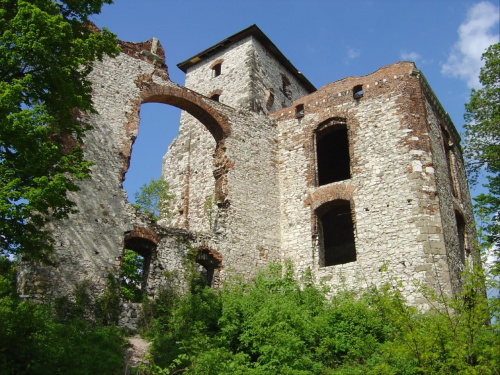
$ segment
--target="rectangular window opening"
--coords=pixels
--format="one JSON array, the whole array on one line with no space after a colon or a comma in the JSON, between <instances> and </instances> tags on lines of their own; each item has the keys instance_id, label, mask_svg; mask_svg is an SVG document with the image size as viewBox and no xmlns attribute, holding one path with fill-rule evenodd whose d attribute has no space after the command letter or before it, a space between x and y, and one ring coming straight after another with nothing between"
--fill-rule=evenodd
<instances>
[{"instance_id":1,"label":"rectangular window opening","mask_svg":"<svg viewBox=\"0 0 500 375\"><path fill-rule=\"evenodd\" d=\"M318 186L349 179L351 178L350 171L350 161L349 146L347 128L344 126L335 126L335 125L319 132L316 136L317 169L318 171Z\"/></svg>"},{"instance_id":2,"label":"rectangular window opening","mask_svg":"<svg viewBox=\"0 0 500 375\"><path fill-rule=\"evenodd\" d=\"M302 104L300 104L295 107L295 118L300 118L304 117L304 105Z\"/></svg>"},{"instance_id":3,"label":"rectangular window opening","mask_svg":"<svg viewBox=\"0 0 500 375\"><path fill-rule=\"evenodd\" d=\"M357 259L356 255L354 235L354 226L349 201L335 201L333 205L319 218L320 230L320 266L325 267L353 262Z\"/></svg>"},{"instance_id":4,"label":"rectangular window opening","mask_svg":"<svg viewBox=\"0 0 500 375\"><path fill-rule=\"evenodd\" d=\"M221 66L222 64L221 63L214 65L212 69L213 73L213 77L217 77L217 76L221 75Z\"/></svg>"}]
</instances>

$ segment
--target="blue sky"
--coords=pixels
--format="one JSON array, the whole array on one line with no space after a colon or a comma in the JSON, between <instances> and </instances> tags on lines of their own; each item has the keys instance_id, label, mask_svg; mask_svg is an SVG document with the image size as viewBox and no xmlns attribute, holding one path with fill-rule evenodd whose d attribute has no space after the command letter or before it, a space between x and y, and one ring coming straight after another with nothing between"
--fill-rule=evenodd
<instances>
[{"instance_id":1,"label":"blue sky","mask_svg":"<svg viewBox=\"0 0 500 375\"><path fill-rule=\"evenodd\" d=\"M317 88L345 77L366 75L381 67L401 60L414 61L423 72L445 109L450 115L458 130L462 131L464 103L468 101L471 87L478 87L477 76L481 65L480 56L487 46L499 41L499 10L497 1L448 0L358 0L354 1L326 0L188 0L116 0L115 4L105 6L102 13L91 20L101 27L106 27L116 34L120 40L141 42L157 36L166 52L166 59L171 80L180 84L184 84L184 73L176 67L178 63L252 24L257 24L285 55ZM146 104L141 107L141 119L139 135L133 147L132 164L123 184L131 199L142 184L160 176L162 157L171 141L177 135L180 111L173 107L159 104Z\"/></svg>"}]
</instances>

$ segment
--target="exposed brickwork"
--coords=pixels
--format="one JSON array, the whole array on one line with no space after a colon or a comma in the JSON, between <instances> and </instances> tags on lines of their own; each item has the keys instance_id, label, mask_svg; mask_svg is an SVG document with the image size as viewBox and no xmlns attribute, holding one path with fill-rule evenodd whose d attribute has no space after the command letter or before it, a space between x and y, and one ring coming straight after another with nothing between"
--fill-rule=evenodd
<instances>
[{"instance_id":1,"label":"exposed brickwork","mask_svg":"<svg viewBox=\"0 0 500 375\"><path fill-rule=\"evenodd\" d=\"M161 236L155 232L152 228L146 227L136 227L138 226L134 227L133 231L126 233L125 234L124 238L126 240L134 238L139 238L148 240L152 242L157 246L161 238Z\"/></svg>"}]
</instances>

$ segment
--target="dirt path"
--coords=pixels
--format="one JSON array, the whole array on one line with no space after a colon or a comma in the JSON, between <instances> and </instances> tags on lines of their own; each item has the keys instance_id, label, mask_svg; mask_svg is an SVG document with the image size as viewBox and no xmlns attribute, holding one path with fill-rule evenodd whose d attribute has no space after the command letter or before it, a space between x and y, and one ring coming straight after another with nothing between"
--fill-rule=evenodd
<instances>
[{"instance_id":1,"label":"dirt path","mask_svg":"<svg viewBox=\"0 0 500 375\"><path fill-rule=\"evenodd\" d=\"M136 368L139 364L143 364L147 365L149 363L145 357L148 353L150 343L142 338L138 335L134 335L129 338L129 342L130 346L127 350L125 360L125 375L129 374L129 368Z\"/></svg>"}]
</instances>

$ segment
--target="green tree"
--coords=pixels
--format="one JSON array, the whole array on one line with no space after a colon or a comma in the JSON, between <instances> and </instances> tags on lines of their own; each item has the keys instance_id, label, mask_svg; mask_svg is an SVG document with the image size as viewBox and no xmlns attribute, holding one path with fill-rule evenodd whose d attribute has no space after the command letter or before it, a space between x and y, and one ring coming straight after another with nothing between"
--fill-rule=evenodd
<instances>
[{"instance_id":1,"label":"green tree","mask_svg":"<svg viewBox=\"0 0 500 375\"><path fill-rule=\"evenodd\" d=\"M144 267L144 257L132 250L128 249L124 249L124 258L121 273L120 293L123 299L133 302L142 302L144 294L142 290L143 273Z\"/></svg>"},{"instance_id":2,"label":"green tree","mask_svg":"<svg viewBox=\"0 0 500 375\"><path fill-rule=\"evenodd\" d=\"M139 191L135 193L135 199L137 207L148 214L152 214L155 219L161 216L169 218L168 206L168 202L173 199L173 195L169 193L169 184L161 177L157 179L152 178L150 182L141 186Z\"/></svg>"},{"instance_id":3,"label":"green tree","mask_svg":"<svg viewBox=\"0 0 500 375\"><path fill-rule=\"evenodd\" d=\"M44 259L50 251L51 243L48 232L44 227L49 220L61 219L74 210L74 205L68 197L66 192L78 190L75 180L89 177L89 162L84 160L82 150L78 145L89 126L77 120L79 111L94 112L91 99L91 85L88 79L94 61L106 55L113 56L119 52L115 36L105 29L100 32L88 22L88 16L99 13L103 4L109 4L113 0L91 0L85 1L63 0L0 0L0 234L0 253L21 253L27 258Z\"/></svg>"},{"instance_id":4,"label":"green tree","mask_svg":"<svg viewBox=\"0 0 500 375\"><path fill-rule=\"evenodd\" d=\"M488 193L483 193L475 198L475 208L478 215L484 223L482 228L486 241L485 245L496 249L497 259L500 242L500 42L490 46L482 56L485 64L480 72L479 79L482 85L482 89L472 90L470 101L466 105L466 112L464 116L467 123L464 125L466 132L465 152L467 169L472 183L476 184L479 174L486 172L487 183L483 185L488 189ZM496 262L495 271L500 273L500 264Z\"/></svg>"}]
</instances>

